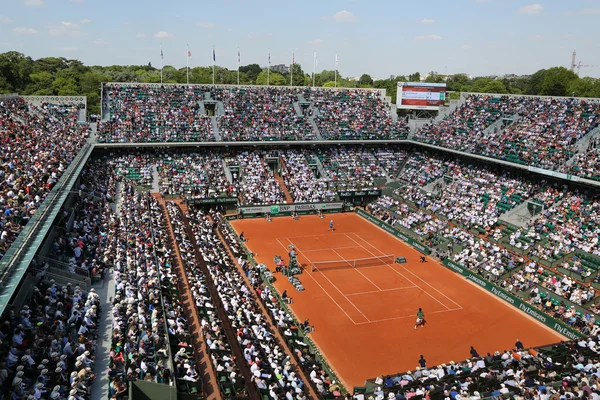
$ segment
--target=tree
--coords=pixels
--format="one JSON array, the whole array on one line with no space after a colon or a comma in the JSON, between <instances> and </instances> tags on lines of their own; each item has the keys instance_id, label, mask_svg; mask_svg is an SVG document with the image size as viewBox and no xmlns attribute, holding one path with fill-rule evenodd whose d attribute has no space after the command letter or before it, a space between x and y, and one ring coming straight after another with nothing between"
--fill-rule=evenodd
<instances>
[{"instance_id":1,"label":"tree","mask_svg":"<svg viewBox=\"0 0 600 400\"><path fill-rule=\"evenodd\" d=\"M77 83L74 79L66 77L57 77L52 84L52 88L56 95L63 96L71 96L80 94L80 91L78 87Z\"/></svg>"},{"instance_id":2,"label":"tree","mask_svg":"<svg viewBox=\"0 0 600 400\"><path fill-rule=\"evenodd\" d=\"M373 85L373 80L371 76L367 74L363 74L359 79L359 84L362 86L366 86L364 85L371 86Z\"/></svg>"},{"instance_id":3,"label":"tree","mask_svg":"<svg viewBox=\"0 0 600 400\"><path fill-rule=\"evenodd\" d=\"M30 82L30 75L33 71L33 60L29 57L27 57L21 53L14 51L10 51L0 55L0 76L4 77L3 89L9 91L24 92L26 87Z\"/></svg>"},{"instance_id":4,"label":"tree","mask_svg":"<svg viewBox=\"0 0 600 400\"><path fill-rule=\"evenodd\" d=\"M419 72L415 72L417 73L410 74L408 78L409 81L412 82L420 82L421 78L421 77Z\"/></svg>"},{"instance_id":5,"label":"tree","mask_svg":"<svg viewBox=\"0 0 600 400\"><path fill-rule=\"evenodd\" d=\"M273 72L269 74L267 70L264 70L257 76L256 81L256 85L267 85L267 76L269 75L268 81L269 81L269 85L276 86L282 86L286 84L286 80L281 74Z\"/></svg>"},{"instance_id":6,"label":"tree","mask_svg":"<svg viewBox=\"0 0 600 400\"><path fill-rule=\"evenodd\" d=\"M485 85L482 90L483 93L488 93L505 94L508 92L505 86L501 81L497 80L492 80Z\"/></svg>"},{"instance_id":7,"label":"tree","mask_svg":"<svg viewBox=\"0 0 600 400\"><path fill-rule=\"evenodd\" d=\"M429 73L425 80L425 82L432 83L443 83L445 78L444 77L444 76L438 74L433 71Z\"/></svg>"},{"instance_id":8,"label":"tree","mask_svg":"<svg viewBox=\"0 0 600 400\"><path fill-rule=\"evenodd\" d=\"M335 82L333 81L328 81L324 83L322 87L332 88L335 87Z\"/></svg>"},{"instance_id":9,"label":"tree","mask_svg":"<svg viewBox=\"0 0 600 400\"><path fill-rule=\"evenodd\" d=\"M554 67L545 71L545 74L540 86L539 91L539 95L562 96L567 96L567 88L572 81L576 81L580 78L575 73L563 67Z\"/></svg>"},{"instance_id":10,"label":"tree","mask_svg":"<svg viewBox=\"0 0 600 400\"><path fill-rule=\"evenodd\" d=\"M41 71L30 74L30 80L31 82L27 89L25 93L32 95L54 95L53 91L52 86L54 79L53 75L49 72L45 71Z\"/></svg>"},{"instance_id":11,"label":"tree","mask_svg":"<svg viewBox=\"0 0 600 400\"><path fill-rule=\"evenodd\" d=\"M466 74L457 74L450 76L446 81L447 86L447 90L452 91L463 91L463 88L467 86L468 85L470 80Z\"/></svg>"},{"instance_id":12,"label":"tree","mask_svg":"<svg viewBox=\"0 0 600 400\"><path fill-rule=\"evenodd\" d=\"M262 68L257 64L251 64L244 66L240 66L239 70L242 72L246 73L248 78L253 82L255 82L258 76L262 71Z\"/></svg>"},{"instance_id":13,"label":"tree","mask_svg":"<svg viewBox=\"0 0 600 400\"><path fill-rule=\"evenodd\" d=\"M536 72L529 78L526 90L526 94L531 95L535 95L539 93L541 88L542 83L545 78L546 72L545 68Z\"/></svg>"},{"instance_id":14,"label":"tree","mask_svg":"<svg viewBox=\"0 0 600 400\"><path fill-rule=\"evenodd\" d=\"M567 87L567 94L570 94L576 97L593 97L597 98L600 97L600 79L596 79L589 77L583 78L571 81Z\"/></svg>"},{"instance_id":15,"label":"tree","mask_svg":"<svg viewBox=\"0 0 600 400\"><path fill-rule=\"evenodd\" d=\"M304 76L305 74L300 64L293 64L291 68L293 72L291 79L293 80L292 85L293 86L305 86L305 81Z\"/></svg>"}]
</instances>

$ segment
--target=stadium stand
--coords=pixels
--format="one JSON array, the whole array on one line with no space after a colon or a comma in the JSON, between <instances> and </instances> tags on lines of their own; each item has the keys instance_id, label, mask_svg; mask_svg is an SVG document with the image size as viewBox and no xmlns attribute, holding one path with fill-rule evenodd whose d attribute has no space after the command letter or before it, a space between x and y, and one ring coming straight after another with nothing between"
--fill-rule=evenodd
<instances>
[{"instance_id":1,"label":"stadium stand","mask_svg":"<svg viewBox=\"0 0 600 400\"><path fill-rule=\"evenodd\" d=\"M390 147L328 146L311 148L279 149L122 151L89 161L81 177L75 201L56 223L59 233L48 248L50 256L68 264L70 273L84 272L95 282L113 276L116 294L110 302L94 292L46 279L44 263L32 270L38 280L25 308L5 313L0 320L0 384L12 398L80 399L90 397L101 303L108 304L114 322L110 334L109 397L121 398L128 383L136 380L175 385L179 391L194 395L201 393L203 372L216 375L223 397L246 397L251 384L263 398L308 398L311 389L324 398L341 397L341 388L277 294L264 278L264 269L246 262L237 238L219 213L166 203L165 214L158 200L142 192L155 184L163 195L190 199L239 198L239 205L286 203L290 196L296 203L333 201L341 191L381 189L391 182L403 181L367 207L370 213L434 251L433 255L468 269L588 337L539 349L515 349L369 380L372 398L437 398L458 400L508 396L557 400L598 397L598 341L600 308L595 288L600 288L599 202L592 191L513 172L418 151ZM401 122L394 122L380 92L317 89L106 84L105 92L109 118L98 126L99 143L214 141L218 134L225 141L314 140L319 132L324 139L406 139L409 129ZM600 116L599 103L570 99L472 95L447 118L418 130L415 140L598 180L596 146L575 155L576 143L597 127ZM0 103L0 131L3 143L0 194L1 257L86 141L87 126L77 124L80 107L46 103L36 108L17 98ZM174 269L177 256L181 258L212 365L202 365L194 354L189 321L185 315ZM531 213L519 227L502 219L525 204ZM203 113L203 100L216 102L216 120ZM311 105L300 115L296 104L301 98ZM170 243L170 226L176 243Z\"/></svg>"},{"instance_id":2,"label":"stadium stand","mask_svg":"<svg viewBox=\"0 0 600 400\"><path fill-rule=\"evenodd\" d=\"M535 166L554 170L561 166L574 155L574 144L598 126L600 122L600 104L596 102L570 99L523 97L497 97L478 95L470 95L464 104L447 117L438 123L428 125L416 132L414 139L446 147L510 161L515 163ZM490 132L486 132L487 128L499 119L505 117L510 121L505 128L495 128Z\"/></svg>"},{"instance_id":3,"label":"stadium stand","mask_svg":"<svg viewBox=\"0 0 600 400\"><path fill-rule=\"evenodd\" d=\"M98 141L108 143L145 142L215 141L209 116L199 114L199 101L204 98L205 88L200 86L169 85L165 86L149 85L125 85L115 84L104 84L104 94L109 110L109 120L100 123Z\"/></svg>"},{"instance_id":4,"label":"stadium stand","mask_svg":"<svg viewBox=\"0 0 600 400\"><path fill-rule=\"evenodd\" d=\"M597 370L598 339L597 330L588 338L537 348L524 348L517 338L514 348L475 357L459 362L451 361L434 366L417 367L415 370L393 375L383 375L367 381L369 387L374 388L368 393L372 398L393 399L403 398L407 399L432 398L450 399L455 398L476 400L488 398L530 398L565 399L585 397L592 398L598 395Z\"/></svg>"},{"instance_id":5,"label":"stadium stand","mask_svg":"<svg viewBox=\"0 0 600 400\"><path fill-rule=\"evenodd\" d=\"M374 91L348 90L326 90L317 88L304 92L307 100L312 102L319 113L315 120L324 139L348 139L352 140L363 139L393 139L406 138L408 134L408 127L401 121L397 122L393 121L388 108L380 94Z\"/></svg>"},{"instance_id":6,"label":"stadium stand","mask_svg":"<svg viewBox=\"0 0 600 400\"><path fill-rule=\"evenodd\" d=\"M0 259L40 205L86 141L87 126L77 124L78 108L66 105L45 103L38 107L26 104L21 98L3 100L0 106L0 139L2 143L0 154L2 161L0 168L0 205L3 209L0 219Z\"/></svg>"},{"instance_id":7,"label":"stadium stand","mask_svg":"<svg viewBox=\"0 0 600 400\"><path fill-rule=\"evenodd\" d=\"M296 114L293 103L298 101L299 90L284 88L245 87L243 88L211 88L211 94L212 98L223 103L225 114L218 118L220 134L224 141L287 140L312 140L316 137L306 116Z\"/></svg>"}]
</instances>

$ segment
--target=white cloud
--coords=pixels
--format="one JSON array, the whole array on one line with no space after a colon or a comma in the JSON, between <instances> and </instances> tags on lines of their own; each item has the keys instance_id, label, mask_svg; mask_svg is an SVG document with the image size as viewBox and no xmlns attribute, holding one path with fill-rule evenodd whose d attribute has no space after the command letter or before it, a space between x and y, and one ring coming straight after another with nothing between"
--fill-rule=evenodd
<instances>
[{"instance_id":1,"label":"white cloud","mask_svg":"<svg viewBox=\"0 0 600 400\"><path fill-rule=\"evenodd\" d=\"M88 19L84 19L80 21L80 23L85 24L92 22L92 20Z\"/></svg>"},{"instance_id":2,"label":"white cloud","mask_svg":"<svg viewBox=\"0 0 600 400\"><path fill-rule=\"evenodd\" d=\"M566 39L573 40L577 38L577 35L573 34L569 34L565 36Z\"/></svg>"},{"instance_id":3,"label":"white cloud","mask_svg":"<svg viewBox=\"0 0 600 400\"><path fill-rule=\"evenodd\" d=\"M463 50L467 50L472 49L472 46L467 44L464 44L459 47Z\"/></svg>"},{"instance_id":4,"label":"white cloud","mask_svg":"<svg viewBox=\"0 0 600 400\"><path fill-rule=\"evenodd\" d=\"M28 7L40 7L45 5L45 1L43 0L24 0L24 5Z\"/></svg>"},{"instance_id":5,"label":"white cloud","mask_svg":"<svg viewBox=\"0 0 600 400\"><path fill-rule=\"evenodd\" d=\"M9 24L13 22L10 18L4 16L0 16L0 24Z\"/></svg>"},{"instance_id":6,"label":"white cloud","mask_svg":"<svg viewBox=\"0 0 600 400\"><path fill-rule=\"evenodd\" d=\"M358 21L358 19L350 12L346 10L344 10L332 15L321 18L324 20L330 20L341 23L354 22Z\"/></svg>"},{"instance_id":7,"label":"white cloud","mask_svg":"<svg viewBox=\"0 0 600 400\"><path fill-rule=\"evenodd\" d=\"M419 22L426 24L434 23L434 20L432 19L425 19L427 18L423 19Z\"/></svg>"},{"instance_id":8,"label":"white cloud","mask_svg":"<svg viewBox=\"0 0 600 400\"><path fill-rule=\"evenodd\" d=\"M17 27L12 29L12 31L18 35L34 35L38 33L40 33L36 30L31 28L21 27Z\"/></svg>"},{"instance_id":9,"label":"white cloud","mask_svg":"<svg viewBox=\"0 0 600 400\"><path fill-rule=\"evenodd\" d=\"M52 36L82 36L87 35L80 30L79 29L79 25L76 23L63 21L59 24L54 24L46 26L48 30L48 34Z\"/></svg>"},{"instance_id":10,"label":"white cloud","mask_svg":"<svg viewBox=\"0 0 600 400\"><path fill-rule=\"evenodd\" d=\"M539 40L543 40L544 37L540 34L536 34L538 35L529 36L528 40L533 40L537 41Z\"/></svg>"},{"instance_id":11,"label":"white cloud","mask_svg":"<svg viewBox=\"0 0 600 400\"><path fill-rule=\"evenodd\" d=\"M216 25L215 23L207 22L198 22L196 25L201 28L206 29L211 29L216 27Z\"/></svg>"},{"instance_id":12,"label":"white cloud","mask_svg":"<svg viewBox=\"0 0 600 400\"><path fill-rule=\"evenodd\" d=\"M139 39L144 38L147 36L143 33L138 33L134 36Z\"/></svg>"},{"instance_id":13,"label":"white cloud","mask_svg":"<svg viewBox=\"0 0 600 400\"><path fill-rule=\"evenodd\" d=\"M108 42L102 39L95 39L93 43L97 45L107 45L108 43Z\"/></svg>"},{"instance_id":14,"label":"white cloud","mask_svg":"<svg viewBox=\"0 0 600 400\"><path fill-rule=\"evenodd\" d=\"M533 15L541 13L543 10L542 4L536 3L535 4L531 4L525 5L519 8L518 11L520 14Z\"/></svg>"},{"instance_id":15,"label":"white cloud","mask_svg":"<svg viewBox=\"0 0 600 400\"><path fill-rule=\"evenodd\" d=\"M79 25L73 22L67 22L63 21L62 23L61 21L61 25L67 28L75 29L79 27Z\"/></svg>"},{"instance_id":16,"label":"white cloud","mask_svg":"<svg viewBox=\"0 0 600 400\"><path fill-rule=\"evenodd\" d=\"M315 45L319 45L325 43L325 40L320 39L317 39L309 41L310 44Z\"/></svg>"},{"instance_id":17,"label":"white cloud","mask_svg":"<svg viewBox=\"0 0 600 400\"><path fill-rule=\"evenodd\" d=\"M73 52L79 50L75 47L64 47L60 49L63 51L68 52Z\"/></svg>"},{"instance_id":18,"label":"white cloud","mask_svg":"<svg viewBox=\"0 0 600 400\"><path fill-rule=\"evenodd\" d=\"M160 31L155 34L154 33L154 38L161 39L171 39L175 38L175 35L171 33L169 33L165 31Z\"/></svg>"},{"instance_id":19,"label":"white cloud","mask_svg":"<svg viewBox=\"0 0 600 400\"><path fill-rule=\"evenodd\" d=\"M439 35L434 34L431 34L427 35L415 36L415 39L418 40L439 40L443 38Z\"/></svg>"}]
</instances>

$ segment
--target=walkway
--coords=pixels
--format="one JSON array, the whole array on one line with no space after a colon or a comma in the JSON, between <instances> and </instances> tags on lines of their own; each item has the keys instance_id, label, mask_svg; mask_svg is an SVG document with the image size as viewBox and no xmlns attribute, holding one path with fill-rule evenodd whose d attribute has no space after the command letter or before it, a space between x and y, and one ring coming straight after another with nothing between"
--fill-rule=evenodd
<instances>
[{"instance_id":1,"label":"walkway","mask_svg":"<svg viewBox=\"0 0 600 400\"><path fill-rule=\"evenodd\" d=\"M94 372L96 379L92 387L91 400L106 400L108 397L108 385L109 387L108 374L109 356L112 340L112 313L111 311L115 288L112 269L106 273L104 281L92 286L98 294L100 299L100 308L101 312L99 318L97 343L96 352L96 358L94 366Z\"/></svg>"},{"instance_id":2,"label":"walkway","mask_svg":"<svg viewBox=\"0 0 600 400\"><path fill-rule=\"evenodd\" d=\"M194 348L194 353L202 376L203 390L207 400L221 400L222 396L219 388L217 379L213 371L212 362L208 354L205 341L202 332L200 322L192 295L190 290L186 272L180 254L179 247L176 241L172 225L167 211L165 202L158 193L151 193L158 201L167 224L167 229L171 242L171 247L174 251L177 258L174 267L177 278L181 301L184 309Z\"/></svg>"}]
</instances>

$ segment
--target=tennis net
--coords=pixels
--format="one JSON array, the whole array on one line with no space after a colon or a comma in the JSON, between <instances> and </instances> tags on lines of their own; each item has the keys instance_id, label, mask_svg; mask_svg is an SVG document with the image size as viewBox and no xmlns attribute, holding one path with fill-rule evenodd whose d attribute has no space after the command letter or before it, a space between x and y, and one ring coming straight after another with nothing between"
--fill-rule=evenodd
<instances>
[{"instance_id":1,"label":"tennis net","mask_svg":"<svg viewBox=\"0 0 600 400\"><path fill-rule=\"evenodd\" d=\"M330 270L353 268L357 268L377 266L387 265L395 263L396 259L395 255L384 255L382 256L378 256L366 258L360 258L354 259L311 262L311 272Z\"/></svg>"}]
</instances>

